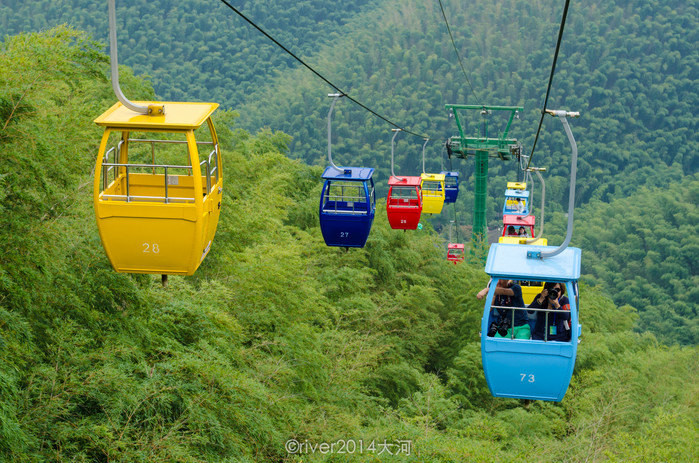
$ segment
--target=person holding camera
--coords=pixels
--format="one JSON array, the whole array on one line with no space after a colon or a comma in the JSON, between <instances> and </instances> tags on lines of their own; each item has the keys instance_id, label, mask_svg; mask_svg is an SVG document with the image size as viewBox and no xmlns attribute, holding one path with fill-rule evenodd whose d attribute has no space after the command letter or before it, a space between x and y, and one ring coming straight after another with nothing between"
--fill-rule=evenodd
<instances>
[{"instance_id":1,"label":"person holding camera","mask_svg":"<svg viewBox=\"0 0 699 463\"><path fill-rule=\"evenodd\" d=\"M556 283L546 282L543 291L537 295L529 306L529 308L537 308L561 311L561 313L553 312L548 312L548 320L547 317L547 312L536 312L536 321L532 335L533 340L559 341L566 342L571 340L571 327L570 306L568 298L565 295L565 285L561 283Z\"/></svg>"},{"instance_id":2,"label":"person holding camera","mask_svg":"<svg viewBox=\"0 0 699 463\"><path fill-rule=\"evenodd\" d=\"M530 339L531 333L527 314L525 310L515 310L499 309L493 308L491 312L494 321L490 324L487 335L489 337L504 337L511 338L514 333L514 339ZM510 280L500 279L497 283L496 287L494 291L495 295L492 304L492 306L525 308L524 304L521 287ZM477 299L483 299L487 294L491 283L477 294ZM514 329L511 327L514 321Z\"/></svg>"}]
</instances>

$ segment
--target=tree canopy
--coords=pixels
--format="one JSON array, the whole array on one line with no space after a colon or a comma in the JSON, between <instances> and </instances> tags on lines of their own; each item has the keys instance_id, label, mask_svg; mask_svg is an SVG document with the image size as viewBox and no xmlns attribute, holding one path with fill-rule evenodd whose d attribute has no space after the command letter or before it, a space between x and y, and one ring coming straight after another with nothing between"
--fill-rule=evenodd
<instances>
[{"instance_id":1,"label":"tree canopy","mask_svg":"<svg viewBox=\"0 0 699 463\"><path fill-rule=\"evenodd\" d=\"M225 194L219 230L209 255L193 277L172 277L166 290L155 276L114 273L100 245L89 188L100 132L91 120L113 103L106 60L84 33L63 27L40 33L8 37L0 47L0 141L0 193L2 207L0 237L0 458L4 461L227 461L236 462L297 461L434 461L553 460L697 461L691 430L697 426L697 347L662 346L652 334L632 331L638 315L633 307L616 305L606 290L581 284L580 299L584 332L573 381L563 403L548 403L495 399L488 394L480 363L478 332L483 306L474 295L488 281L480 266L446 262L443 242L428 223L420 233L391 231L380 206L367 247L347 252L325 246L316 222L321 170L286 157L290 136L265 128L253 134L237 126L238 114L221 110L216 117L224 158ZM284 445L291 439L313 443L346 441L381 442L411 441L411 454L291 454ZM123 68L123 88L135 98L152 98L154 90Z\"/></svg>"}]
</instances>

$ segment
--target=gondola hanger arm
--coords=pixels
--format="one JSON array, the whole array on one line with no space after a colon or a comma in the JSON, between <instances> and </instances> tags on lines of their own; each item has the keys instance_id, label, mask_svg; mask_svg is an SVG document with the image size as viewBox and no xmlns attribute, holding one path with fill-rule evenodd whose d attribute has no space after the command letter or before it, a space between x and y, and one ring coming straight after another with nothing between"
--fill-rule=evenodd
<instances>
[{"instance_id":1,"label":"gondola hanger arm","mask_svg":"<svg viewBox=\"0 0 699 463\"><path fill-rule=\"evenodd\" d=\"M398 133L402 131L402 129L398 128L394 128L390 130L395 133L394 134L392 138L391 147L391 170L392 176L396 177L395 176L394 169L394 142L396 137Z\"/></svg>"},{"instance_id":2,"label":"gondola hanger arm","mask_svg":"<svg viewBox=\"0 0 699 463\"><path fill-rule=\"evenodd\" d=\"M567 120L568 117L579 117L579 112L573 112L561 110L551 110L545 109L546 113L559 118L563 125L571 147L571 165L569 195L568 215L567 232L563 243L557 248L550 252L532 251L528 251L527 257L539 259L554 257L564 251L568 246L571 240L573 231L574 204L575 200L575 187L577 172L577 162L578 152L577 145Z\"/></svg>"},{"instance_id":3,"label":"gondola hanger arm","mask_svg":"<svg viewBox=\"0 0 699 463\"><path fill-rule=\"evenodd\" d=\"M160 104L151 104L147 106L137 104L130 101L123 93L119 84L119 78L116 29L116 15L115 0L108 0L109 26L110 52L111 75L112 85L113 89L118 100L127 108L138 113L148 115L164 115L164 105Z\"/></svg>"}]
</instances>

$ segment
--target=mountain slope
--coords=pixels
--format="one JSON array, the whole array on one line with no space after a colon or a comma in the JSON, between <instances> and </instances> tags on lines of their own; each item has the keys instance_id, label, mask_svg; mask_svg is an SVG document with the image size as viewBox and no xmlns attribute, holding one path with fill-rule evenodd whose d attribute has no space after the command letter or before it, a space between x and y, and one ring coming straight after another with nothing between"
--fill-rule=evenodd
<instances>
[{"instance_id":1,"label":"mountain slope","mask_svg":"<svg viewBox=\"0 0 699 463\"><path fill-rule=\"evenodd\" d=\"M241 10L346 91L399 124L433 137L428 147L428 171L447 167L440 144L457 130L444 112L444 103L524 105L525 110L511 132L531 149L550 67L562 7L553 1L445 1L446 11L474 90L462 76L437 3L384 1L376 3L270 0L242 3ZM631 2L596 2L571 8L549 106L581 111L582 117L572 127L580 146L580 180L577 203L628 196L641 186L661 186L672 179L695 173L698 164L691 141L697 125L690 111L697 103L697 5L695 1L635 0ZM325 118L329 104L325 96L330 89L219 2L193 0L173 5L134 0L118 7L122 63L134 66L137 73L150 75L161 99L213 100L242 111L241 125L250 131L266 125L291 135L290 154L311 164L323 163L326 150ZM39 29L63 22L80 26L106 42L107 7L96 0L70 0L27 2L9 0L0 5L0 28L9 33ZM390 126L348 103L339 104L334 118L335 146L340 160L377 166L380 191L384 191L390 168ZM547 118L534 161L550 169L549 195L552 207L565 203L568 145L557 122ZM488 216L496 223L505 180L517 177L515 164L491 161ZM396 171L419 172L421 139L400 135L396 152ZM472 193L467 188L458 209L463 223L470 223ZM454 160L453 165L470 182L472 162ZM472 131L481 124L479 115L473 115ZM491 131L497 130L498 121L491 120ZM445 218L436 218L434 224L444 225Z\"/></svg>"},{"instance_id":2,"label":"mountain slope","mask_svg":"<svg viewBox=\"0 0 699 463\"><path fill-rule=\"evenodd\" d=\"M699 275L696 263L699 259L699 237L696 232L699 221L699 181L696 176L686 176L682 181L670 183L663 188L642 188L631 197L616 199L609 203L594 200L576 211L575 221L574 244L584 249L583 280L607 288L609 296L618 304L632 304L640 313L639 330L651 330L662 342L696 345L699 340L697 309ZM554 242L559 243L564 238L566 221L562 214L555 214L546 226Z\"/></svg>"},{"instance_id":3,"label":"mountain slope","mask_svg":"<svg viewBox=\"0 0 699 463\"><path fill-rule=\"evenodd\" d=\"M661 185L668 179L694 173L698 164L689 139L697 126L690 109L696 102L696 68L699 54L692 45L696 35L696 6L691 2L663 2L649 0L633 2L594 2L586 8L571 8L549 106L581 111L582 117L572 123L580 148L578 205L595 198L607 201L616 195L627 196L641 185ZM443 104L451 103L524 105L525 110L510 133L524 142L526 153L531 149L551 63L560 13L554 2L449 2L446 9L476 95L462 77L437 4L386 2L381 10L356 17L342 42L324 47L313 60L331 80L365 103L399 123L434 139L428 147L428 170L440 170L440 142L457 131L455 125L447 119ZM292 155L313 164L322 162L325 145L326 85L302 69L281 75L241 107L244 122L252 127L266 125L293 135ZM337 152L344 152L348 163L376 165L382 185L389 176L391 127L349 103L339 105L333 120ZM547 118L533 162L549 168L549 194L552 204L566 204L569 146L558 122ZM396 163L405 172L419 171L421 138L398 136ZM490 193L492 199L501 197L505 179L516 176L514 163L491 162ZM489 218L497 219L500 200L489 202ZM468 180L473 163L456 161ZM471 201L466 200L462 212L468 218ZM476 113L473 130L481 123ZM491 131L497 130L497 121L491 121Z\"/></svg>"},{"instance_id":4,"label":"mountain slope","mask_svg":"<svg viewBox=\"0 0 699 463\"><path fill-rule=\"evenodd\" d=\"M593 459L695 461L697 456L689 430L696 426L697 348L662 347L651 334L633 334L634 309L617 306L596 288L581 286L584 333L573 383L561 404L495 400L487 394L478 351L478 334L482 305L474 293L487 282L480 266L454 265L445 261L442 241L426 226L419 234L390 231L384 214L378 214L367 247L348 252L324 246L316 217L321 171L285 157L289 136L264 130L256 135L235 128L236 114L221 111L216 118L224 156L225 194L219 230L209 255L194 277L172 277L166 290L157 276L114 274L100 245L88 186L100 134L92 119L113 103L105 59L80 32L61 29L9 38L0 47L0 95L12 95L2 103L0 178L3 211L0 221L0 461L256 462L360 460L383 458L367 448L360 454L289 454L289 439L315 444L353 440L375 445L410 441L410 452L390 457L398 461L451 461L536 460L548 452L575 460ZM124 89L139 98L151 98L153 90L124 69Z\"/></svg>"},{"instance_id":5,"label":"mountain slope","mask_svg":"<svg viewBox=\"0 0 699 463\"><path fill-rule=\"evenodd\" d=\"M158 97L167 101L193 100L198 101L218 101L228 108L237 107L257 88L263 85L281 70L294 67L295 63L222 3L214 0L189 0L182 2L167 2L140 0L116 1L118 47L120 63L133 67L137 74L150 76ZM330 2L318 0L257 0L237 2L234 6L251 19L261 24L282 42L286 43L300 55L311 54L330 38L354 15L372 6L365 0L346 2ZM94 38L108 44L107 2L102 0L40 0L29 3L21 0L4 0L0 6L0 30L7 34L41 30L64 24L88 31Z\"/></svg>"},{"instance_id":6,"label":"mountain slope","mask_svg":"<svg viewBox=\"0 0 699 463\"><path fill-rule=\"evenodd\" d=\"M678 193L662 200L661 190L696 174L699 163L691 143L697 128L691 108L698 103L696 90L699 53L693 45L699 28L696 2L663 2L646 0L631 2L593 2L584 8L572 5L548 107L581 111L581 118L569 121L579 149L576 206L587 213L578 214L573 244L584 248L583 271L608 288L618 304L632 304L643 314L641 326L652 330L666 342L696 343L695 329L687 327L698 307L689 290L680 290L679 313L664 308L663 298L675 292L656 272L665 265L650 256L692 256L697 227L696 205ZM333 45L322 48L314 60L340 85L345 84L350 94L419 133L438 134L427 147L427 172L449 168L438 142L457 131L442 109L445 103L469 103L522 104L525 109L510 131L524 143L526 154L531 150L553 52L561 5L549 2L448 2L447 13L474 89L473 93L461 74L437 5L417 2L386 3L384 10L356 17L345 40L354 47ZM325 164L327 98L325 85L301 69L281 75L266 89L262 89L240 112L252 126L265 124L292 134L291 155L315 164ZM341 100L333 116L333 157L336 162L377 167L378 190L385 195L390 166L390 127L349 102ZM567 203L570 148L559 121L546 117L532 165L546 167L547 234L552 245L562 242L563 209ZM659 204L687 210L687 224L679 236L673 229L673 221L655 220L657 239L633 252L639 243L625 233L586 233L613 212L595 205L622 200L629 208L613 210L620 219L619 229L630 229L648 213L633 203L640 196L653 212ZM515 162L489 161L488 216L491 229L500 228L504 185L517 177ZM397 137L395 172L410 174L421 172L421 139L402 134ZM451 166L462 173L462 188L455 215L462 226L470 224L473 201L473 161L454 160ZM697 277L695 268L673 265L677 288L693 288ZM430 221L445 234L454 215L451 208ZM655 269L643 277L632 269L645 266L653 260ZM620 258L616 263L598 257L599 248L615 249L604 254ZM541 185L535 184L535 213L539 216ZM468 133L476 133L481 117L475 112ZM631 291L621 289L629 279L640 279ZM491 131L502 125L502 121L490 120ZM273 108L255 101L277 101ZM674 236L669 246L659 237Z\"/></svg>"}]
</instances>

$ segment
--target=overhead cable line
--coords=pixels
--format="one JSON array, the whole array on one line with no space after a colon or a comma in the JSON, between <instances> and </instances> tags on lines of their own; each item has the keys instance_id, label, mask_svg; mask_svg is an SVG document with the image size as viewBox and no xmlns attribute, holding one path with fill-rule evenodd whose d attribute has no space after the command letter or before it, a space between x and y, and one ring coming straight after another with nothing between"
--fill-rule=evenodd
<instances>
[{"instance_id":1,"label":"overhead cable line","mask_svg":"<svg viewBox=\"0 0 699 463\"><path fill-rule=\"evenodd\" d=\"M527 169L529 168L537 142L538 140L544 117L546 113L547 104L553 79L555 71L558 56L563 34L567 16L570 0L566 0L561 21L556 47L551 70L543 107L541 111L541 117L527 165Z\"/></svg>"},{"instance_id":2,"label":"overhead cable line","mask_svg":"<svg viewBox=\"0 0 699 463\"><path fill-rule=\"evenodd\" d=\"M279 47L301 64L326 83L349 100L356 104L373 115L400 130L406 133L422 138L429 138L429 136L411 131L398 125L350 96L344 91L334 84L299 57L279 42L236 8L225 0L219 0L261 33Z\"/></svg>"},{"instance_id":3,"label":"overhead cable line","mask_svg":"<svg viewBox=\"0 0 699 463\"><path fill-rule=\"evenodd\" d=\"M480 100L476 94L472 84L467 74L458 50L456 46L445 12L443 5L441 0L439 0L439 3L443 18L451 40L454 50L456 54L462 71L466 79L475 98L477 103L482 106L482 103L478 102Z\"/></svg>"},{"instance_id":4,"label":"overhead cable line","mask_svg":"<svg viewBox=\"0 0 699 463\"><path fill-rule=\"evenodd\" d=\"M455 202L451 204L453 204L454 220L456 227L456 243L460 243L459 236L459 224L456 206Z\"/></svg>"}]
</instances>

